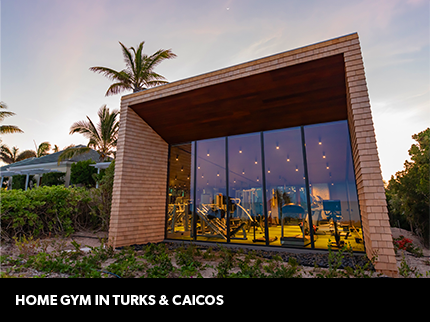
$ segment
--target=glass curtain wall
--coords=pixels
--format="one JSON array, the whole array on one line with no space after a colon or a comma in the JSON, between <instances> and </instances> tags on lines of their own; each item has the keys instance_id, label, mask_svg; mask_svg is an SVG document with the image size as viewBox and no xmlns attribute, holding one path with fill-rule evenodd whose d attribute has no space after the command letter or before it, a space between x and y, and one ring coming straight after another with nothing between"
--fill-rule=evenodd
<instances>
[{"instance_id":1,"label":"glass curtain wall","mask_svg":"<svg viewBox=\"0 0 430 322\"><path fill-rule=\"evenodd\" d=\"M264 134L264 143L266 186L267 211L269 230L269 236L276 240L272 243L276 245L302 247L311 247L310 223L308 212L308 206L303 157L303 147L301 135L301 129L298 127L289 129L266 132Z\"/></svg>"},{"instance_id":2,"label":"glass curtain wall","mask_svg":"<svg viewBox=\"0 0 430 322\"><path fill-rule=\"evenodd\" d=\"M170 147L168 195L167 238L200 240L205 241L259 244L289 247L312 247L325 250L330 245L337 248L349 243L355 251L364 251L362 228L347 121L336 122L198 141Z\"/></svg>"},{"instance_id":3,"label":"glass curtain wall","mask_svg":"<svg viewBox=\"0 0 430 322\"><path fill-rule=\"evenodd\" d=\"M315 243L315 248L327 248L328 244L337 249L349 243L355 251L364 251L362 228L359 210L358 202L347 121L308 126L304 127L306 146L307 161L313 223L315 224L317 239Z\"/></svg>"},{"instance_id":4,"label":"glass curtain wall","mask_svg":"<svg viewBox=\"0 0 430 322\"><path fill-rule=\"evenodd\" d=\"M166 228L167 232L167 238L178 239L192 239L193 215L193 194L194 170L194 143L189 143L170 147L169 168L167 214Z\"/></svg>"},{"instance_id":5,"label":"glass curtain wall","mask_svg":"<svg viewBox=\"0 0 430 322\"><path fill-rule=\"evenodd\" d=\"M228 235L227 231L226 208L226 178L225 155L225 138L197 141L197 158L196 187L196 224L197 240L207 240L219 242L223 242L227 241Z\"/></svg>"},{"instance_id":6,"label":"glass curtain wall","mask_svg":"<svg viewBox=\"0 0 430 322\"><path fill-rule=\"evenodd\" d=\"M266 243L265 236L265 225L263 203L262 166L261 153L261 137L260 133L251 134L228 137L229 200L230 204L230 212L231 241L237 243Z\"/></svg>"}]
</instances>

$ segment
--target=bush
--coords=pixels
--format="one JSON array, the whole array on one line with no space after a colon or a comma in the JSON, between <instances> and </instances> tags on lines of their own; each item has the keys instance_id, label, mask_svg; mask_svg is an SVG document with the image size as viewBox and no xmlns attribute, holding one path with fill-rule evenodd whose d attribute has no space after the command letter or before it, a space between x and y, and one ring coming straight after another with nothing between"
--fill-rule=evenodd
<instances>
[{"instance_id":1,"label":"bush","mask_svg":"<svg viewBox=\"0 0 430 322\"><path fill-rule=\"evenodd\" d=\"M12 189L20 189L24 190L25 189L26 175L14 175L12 181ZM31 175L30 174L29 179L28 187L30 187L30 182L32 181L34 185L36 181L35 180L33 175Z\"/></svg>"},{"instance_id":2,"label":"bush","mask_svg":"<svg viewBox=\"0 0 430 322\"><path fill-rule=\"evenodd\" d=\"M84 161L80 161L71 165L71 175L70 179L72 184L76 185L80 184L86 187L93 187L97 184L94 177L97 173L97 169L89 164L95 164L94 160L88 160Z\"/></svg>"},{"instance_id":3,"label":"bush","mask_svg":"<svg viewBox=\"0 0 430 322\"><path fill-rule=\"evenodd\" d=\"M99 182L99 189L93 188L90 191L91 198L93 199L95 207L93 211L98 214L98 218L100 219L101 223L101 229L106 230L108 229L110 216L112 197L114 176L115 162L116 161L112 161L108 168L107 168L102 172L98 175L94 175Z\"/></svg>"},{"instance_id":4,"label":"bush","mask_svg":"<svg viewBox=\"0 0 430 322\"><path fill-rule=\"evenodd\" d=\"M60 185L64 185L65 181L65 173L63 172L49 172L51 173L47 173L43 174L43 176L41 180L41 186L49 186Z\"/></svg>"},{"instance_id":5,"label":"bush","mask_svg":"<svg viewBox=\"0 0 430 322\"><path fill-rule=\"evenodd\" d=\"M49 234L68 235L79 229L93 229L100 228L107 218L101 219L97 204L98 200L93 200L91 191L84 188L66 188L63 186L54 186L50 187L40 187L25 191L19 190L1 191L1 212L0 216L1 222L1 234L2 238L8 238L26 236L32 236L36 237Z\"/></svg>"}]
</instances>

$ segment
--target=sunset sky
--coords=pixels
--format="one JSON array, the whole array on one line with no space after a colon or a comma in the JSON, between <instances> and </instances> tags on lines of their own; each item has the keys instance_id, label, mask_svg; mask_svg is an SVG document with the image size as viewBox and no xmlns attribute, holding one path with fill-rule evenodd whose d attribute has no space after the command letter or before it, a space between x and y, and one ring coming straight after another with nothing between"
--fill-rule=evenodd
<instances>
[{"instance_id":1,"label":"sunset sky","mask_svg":"<svg viewBox=\"0 0 430 322\"><path fill-rule=\"evenodd\" d=\"M1 140L10 147L17 146L21 151L34 148L34 141L38 144L47 141L62 148L71 144L88 144L87 140L80 134L69 135L69 128L75 121L84 120L87 115L93 120L97 121L97 110L105 103L110 109L119 108L120 96L104 97L111 81L88 70L93 66L104 66L119 70L125 67L118 40L130 48L145 40L144 53L151 54L160 49L172 49L178 58L164 62L155 70L171 82L318 42L356 32L360 38L383 177L387 181L391 175L402 169L413 141L411 136L430 127L430 55L429 51L430 31L430 2L426 0L366 0L362 1L320 0L176 0L157 1L135 0L116 1L110 0L1 0L1 69L0 97L16 115L6 119L2 124L18 125L26 133L4 135Z\"/></svg>"}]
</instances>

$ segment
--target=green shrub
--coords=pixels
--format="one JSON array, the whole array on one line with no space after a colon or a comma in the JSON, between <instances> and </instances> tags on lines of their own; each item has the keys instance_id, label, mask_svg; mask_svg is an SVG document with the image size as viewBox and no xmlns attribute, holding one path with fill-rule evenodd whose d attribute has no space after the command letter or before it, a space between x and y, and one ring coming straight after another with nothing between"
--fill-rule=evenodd
<instances>
[{"instance_id":1,"label":"green shrub","mask_svg":"<svg viewBox=\"0 0 430 322\"><path fill-rule=\"evenodd\" d=\"M20 189L24 190L25 189L26 175L15 175L13 176L12 185L12 189ZM30 188L30 182L32 181L34 185L36 181L35 180L33 175L30 175L29 177L29 181L28 185Z\"/></svg>"},{"instance_id":2,"label":"green shrub","mask_svg":"<svg viewBox=\"0 0 430 322\"><path fill-rule=\"evenodd\" d=\"M88 187L93 187L97 184L94 177L97 173L97 169L89 165L97 163L92 160L87 160L85 161L81 161L74 163L71 167L71 175L70 179L72 184L77 185L79 184Z\"/></svg>"},{"instance_id":3,"label":"green shrub","mask_svg":"<svg viewBox=\"0 0 430 322\"><path fill-rule=\"evenodd\" d=\"M99 217L97 202L92 199L90 191L83 188L66 188L63 186L53 186L51 187L40 187L25 191L19 190L1 191L1 236L8 238L26 236L32 236L36 237L49 234L68 235L78 229L89 228L100 228L102 220Z\"/></svg>"},{"instance_id":4,"label":"green shrub","mask_svg":"<svg viewBox=\"0 0 430 322\"><path fill-rule=\"evenodd\" d=\"M65 173L63 172L49 172L51 173L47 173L43 174L43 176L41 180L41 186L49 186L60 185L64 185L65 181Z\"/></svg>"}]
</instances>

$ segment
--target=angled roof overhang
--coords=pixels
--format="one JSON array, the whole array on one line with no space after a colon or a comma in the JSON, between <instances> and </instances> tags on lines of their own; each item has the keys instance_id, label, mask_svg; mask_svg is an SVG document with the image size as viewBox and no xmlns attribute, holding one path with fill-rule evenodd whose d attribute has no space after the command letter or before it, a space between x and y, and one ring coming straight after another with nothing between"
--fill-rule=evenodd
<instances>
[{"instance_id":1,"label":"angled roof overhang","mask_svg":"<svg viewBox=\"0 0 430 322\"><path fill-rule=\"evenodd\" d=\"M347 119L345 76L345 66L343 53L327 57L271 70L186 91L177 91L172 94L135 104L128 105L169 144L175 144L204 139L313 124ZM134 95L151 91L157 88L134 94ZM213 73L209 73L207 77L212 77ZM175 86L175 82L167 85ZM176 87L180 87L181 80ZM270 58L275 59L276 55Z\"/></svg>"}]
</instances>

